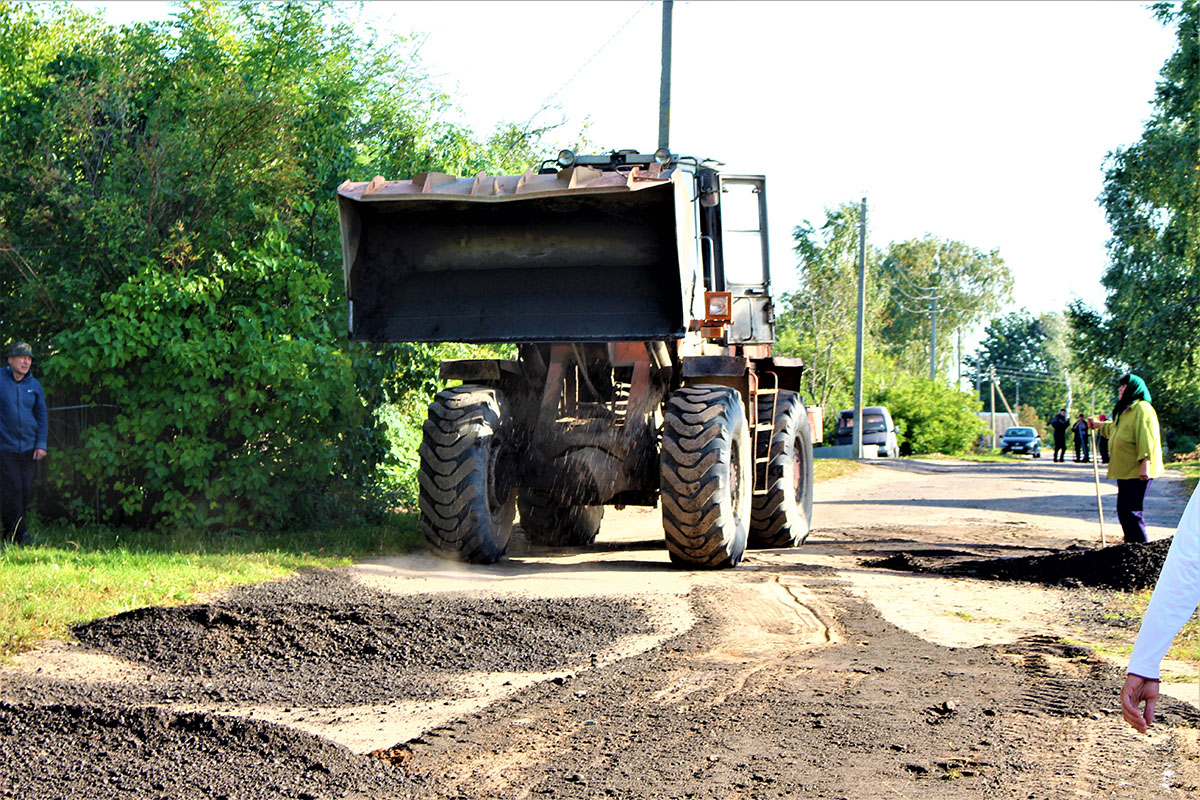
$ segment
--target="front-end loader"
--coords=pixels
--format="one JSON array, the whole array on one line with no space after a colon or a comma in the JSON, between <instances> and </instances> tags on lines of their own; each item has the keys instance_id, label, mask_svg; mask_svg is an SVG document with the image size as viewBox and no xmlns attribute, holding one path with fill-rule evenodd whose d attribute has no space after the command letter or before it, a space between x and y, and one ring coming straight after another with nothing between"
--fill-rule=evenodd
<instances>
[{"instance_id":1,"label":"front-end loader","mask_svg":"<svg viewBox=\"0 0 1200 800\"><path fill-rule=\"evenodd\" d=\"M812 507L812 430L800 392L801 361L771 356L774 316L770 293L764 177L724 174L718 163L660 152L619 151L591 156L562 151L557 159L519 176L423 174L410 179L343 183L338 194L351 338L376 342L514 343L516 358L442 361L441 378L462 383L440 392L430 405L420 450L420 523L428 543L440 554L476 563L493 563L505 553L517 514L531 543L580 547L594 542L606 506L661 505L666 545L672 562L691 567L726 567L738 564L747 546L784 547L800 544L808 534Z\"/></svg>"}]
</instances>

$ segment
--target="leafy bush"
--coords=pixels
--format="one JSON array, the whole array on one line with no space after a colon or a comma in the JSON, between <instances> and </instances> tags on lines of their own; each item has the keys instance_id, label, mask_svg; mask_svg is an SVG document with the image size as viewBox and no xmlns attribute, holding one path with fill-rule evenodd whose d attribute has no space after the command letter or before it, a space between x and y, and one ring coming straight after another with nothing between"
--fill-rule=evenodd
<instances>
[{"instance_id":1,"label":"leafy bush","mask_svg":"<svg viewBox=\"0 0 1200 800\"><path fill-rule=\"evenodd\" d=\"M185 3L169 22L113 27L69 4L15 4L0 0L0 264L0 338L26 340L49 358L37 361L53 407L97 403L70 428L69 452L58 444L42 488L62 487L38 507L48 516L143 525L293 526L309 518L347 522L367 511L400 505L412 481L388 480L389 447L378 409L409 395L420 409L437 388L436 347L418 344L349 344L335 191L339 182L444 170L465 174L521 171L546 150L541 129L505 124L485 139L446 121L451 102L421 68L415 41L384 42L350 21L340 3Z\"/></svg>"},{"instance_id":2,"label":"leafy bush","mask_svg":"<svg viewBox=\"0 0 1200 800\"><path fill-rule=\"evenodd\" d=\"M1043 419L1036 408L1030 405L1022 403L1017 409L1018 417L1018 422L1020 425L1034 428L1040 437L1045 438L1048 432L1047 420Z\"/></svg>"},{"instance_id":3,"label":"leafy bush","mask_svg":"<svg viewBox=\"0 0 1200 800\"><path fill-rule=\"evenodd\" d=\"M902 452L958 454L970 448L987 426L975 415L982 408L979 400L970 393L962 392L943 382L901 374L890 386L878 391L872 403L887 406L896 424Z\"/></svg>"},{"instance_id":4,"label":"leafy bush","mask_svg":"<svg viewBox=\"0 0 1200 800\"><path fill-rule=\"evenodd\" d=\"M46 362L47 380L57 386L76 385L85 402L106 402L117 408L113 422L88 428L77 452L63 454L84 484L60 487L80 512L96 508L101 520L156 525L289 525L322 517L337 503L354 502L368 481L360 465L375 465L382 455L383 440L357 390L352 358L329 329L324 312L330 277L287 245L282 230L272 229L258 247L215 262L204 271L163 272L148 267L100 300L100 309L82 329L59 336L55 354ZM100 503L82 502L98 493Z\"/></svg>"}]
</instances>

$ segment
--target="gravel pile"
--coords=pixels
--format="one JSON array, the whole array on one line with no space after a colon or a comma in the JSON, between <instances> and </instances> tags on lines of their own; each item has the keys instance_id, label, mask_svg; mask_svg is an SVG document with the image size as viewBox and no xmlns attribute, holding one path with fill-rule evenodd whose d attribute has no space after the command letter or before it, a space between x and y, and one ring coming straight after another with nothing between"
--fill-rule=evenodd
<instances>
[{"instance_id":1,"label":"gravel pile","mask_svg":"<svg viewBox=\"0 0 1200 800\"><path fill-rule=\"evenodd\" d=\"M278 798L407 798L412 788L403 772L377 759L360 756L327 740L288 728L251 720L202 714L175 714L156 708L120 708L73 705L30 706L0 703L0 758L6 777L0 779L0 797L28 799L79 798L106 800L113 798L237 798L241 800L274 800Z\"/></svg>"},{"instance_id":2,"label":"gravel pile","mask_svg":"<svg viewBox=\"0 0 1200 800\"><path fill-rule=\"evenodd\" d=\"M438 695L447 678L462 673L544 671L566 663L581 663L622 636L651 632L642 608L604 598L532 599L462 597L449 594L394 596L381 594L333 573L318 573L278 583L256 586L230 594L217 603L137 609L75 628L75 636L82 645L150 668L156 676L171 676L166 687L155 682L155 697L133 687L113 687L124 703L190 700L200 702L297 703L309 706L341 706L381 702L397 697L428 697Z\"/></svg>"},{"instance_id":3,"label":"gravel pile","mask_svg":"<svg viewBox=\"0 0 1200 800\"><path fill-rule=\"evenodd\" d=\"M447 684L476 672L537 672L584 664L620 637L653 631L644 609L636 604L601 598L539 599L452 595L396 596L375 592L334 571L305 574L286 581L235 590L214 603L138 609L76 628L81 646L134 664L133 677L71 682L44 676L13 676L0 690L0 799L217 798L252 800L271 798L408 798L414 789L401 769L378 758L358 754L322 738L268 722L210 713L177 712L157 706L182 704L265 705L288 709L340 708L399 700L440 698Z\"/></svg>"}]
</instances>

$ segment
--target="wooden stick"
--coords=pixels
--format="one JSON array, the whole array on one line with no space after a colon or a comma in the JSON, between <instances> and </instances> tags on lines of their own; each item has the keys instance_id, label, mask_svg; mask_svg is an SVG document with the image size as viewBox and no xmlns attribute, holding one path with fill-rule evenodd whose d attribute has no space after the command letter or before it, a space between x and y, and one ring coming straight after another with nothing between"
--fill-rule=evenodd
<instances>
[{"instance_id":1,"label":"wooden stick","mask_svg":"<svg viewBox=\"0 0 1200 800\"><path fill-rule=\"evenodd\" d=\"M1089 428L1090 455L1093 466L1094 478L1100 529L1102 544L1102 548L1107 546L1103 517L1098 470L1097 434L1095 430Z\"/></svg>"}]
</instances>

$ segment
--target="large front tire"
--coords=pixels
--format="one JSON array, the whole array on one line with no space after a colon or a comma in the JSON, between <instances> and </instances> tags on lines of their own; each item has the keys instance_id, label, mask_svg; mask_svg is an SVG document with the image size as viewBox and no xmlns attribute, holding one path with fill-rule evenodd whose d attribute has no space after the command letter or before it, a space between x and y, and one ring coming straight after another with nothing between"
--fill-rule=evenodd
<instances>
[{"instance_id":1,"label":"large front tire","mask_svg":"<svg viewBox=\"0 0 1200 800\"><path fill-rule=\"evenodd\" d=\"M498 391L482 386L464 385L441 391L430 405L420 449L419 485L420 526L430 547L439 555L473 563L493 563L502 557L508 545L515 514L515 491L505 487L497 471L507 419L503 398Z\"/></svg>"},{"instance_id":2,"label":"large front tire","mask_svg":"<svg viewBox=\"0 0 1200 800\"><path fill-rule=\"evenodd\" d=\"M769 441L760 439L758 458L767 457L765 494L754 495L749 538L750 546L762 548L790 547L802 544L809 534L813 501L813 474L811 430L807 411L797 392L781 391L776 395L761 395L758 399L758 422L760 426L772 426L772 435Z\"/></svg>"},{"instance_id":3,"label":"large front tire","mask_svg":"<svg viewBox=\"0 0 1200 800\"><path fill-rule=\"evenodd\" d=\"M561 505L546 493L534 490L522 490L519 494L517 504L520 516L520 524L528 540L533 544L556 547L577 546L588 546L595 542L604 512L604 506Z\"/></svg>"},{"instance_id":4,"label":"large front tire","mask_svg":"<svg viewBox=\"0 0 1200 800\"><path fill-rule=\"evenodd\" d=\"M751 448L745 411L739 393L728 387L701 385L679 388L668 400L664 423L660 464L660 484L665 538L670 557L674 563L699 568L721 568L734 566L741 561L746 546L751 494Z\"/></svg>"}]
</instances>

